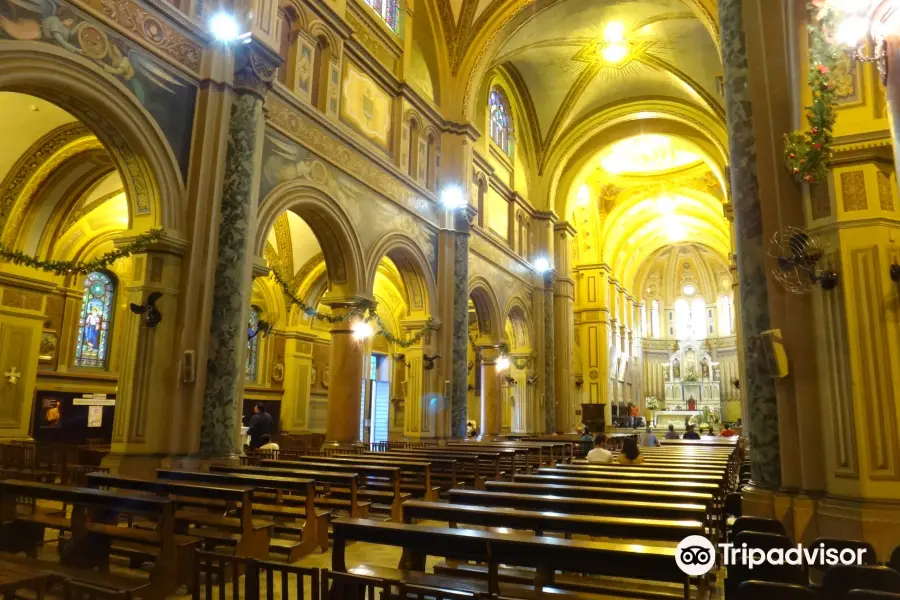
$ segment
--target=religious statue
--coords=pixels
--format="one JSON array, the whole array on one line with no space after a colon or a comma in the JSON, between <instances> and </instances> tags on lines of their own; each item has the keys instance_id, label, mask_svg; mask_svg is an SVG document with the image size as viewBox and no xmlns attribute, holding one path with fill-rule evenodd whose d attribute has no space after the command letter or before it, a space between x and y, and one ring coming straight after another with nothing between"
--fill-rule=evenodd
<instances>
[{"instance_id":1,"label":"religious statue","mask_svg":"<svg viewBox=\"0 0 900 600\"><path fill-rule=\"evenodd\" d=\"M686 361L686 376L692 376L696 375L695 366L694 361L692 356L689 356Z\"/></svg>"},{"instance_id":2,"label":"religious statue","mask_svg":"<svg viewBox=\"0 0 900 600\"><path fill-rule=\"evenodd\" d=\"M663 366L663 373L664 381L670 381L670 367L668 364L664 365Z\"/></svg>"},{"instance_id":3,"label":"religious statue","mask_svg":"<svg viewBox=\"0 0 900 600\"><path fill-rule=\"evenodd\" d=\"M709 379L709 365L705 358L701 362L701 373L702 379L707 380Z\"/></svg>"},{"instance_id":4,"label":"religious statue","mask_svg":"<svg viewBox=\"0 0 900 600\"><path fill-rule=\"evenodd\" d=\"M680 364L677 358L673 362L673 371L674 379L678 381L681 377L681 373Z\"/></svg>"}]
</instances>

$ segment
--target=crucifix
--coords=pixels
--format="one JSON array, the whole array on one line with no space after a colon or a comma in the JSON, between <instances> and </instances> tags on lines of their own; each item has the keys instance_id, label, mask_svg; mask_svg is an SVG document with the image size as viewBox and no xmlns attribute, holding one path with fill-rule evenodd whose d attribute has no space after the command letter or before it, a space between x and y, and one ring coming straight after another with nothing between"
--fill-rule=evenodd
<instances>
[{"instance_id":1,"label":"crucifix","mask_svg":"<svg viewBox=\"0 0 900 600\"><path fill-rule=\"evenodd\" d=\"M20 377L21 373L17 371L16 367L14 366L4 373L4 377L6 378L9 383L15 385Z\"/></svg>"}]
</instances>

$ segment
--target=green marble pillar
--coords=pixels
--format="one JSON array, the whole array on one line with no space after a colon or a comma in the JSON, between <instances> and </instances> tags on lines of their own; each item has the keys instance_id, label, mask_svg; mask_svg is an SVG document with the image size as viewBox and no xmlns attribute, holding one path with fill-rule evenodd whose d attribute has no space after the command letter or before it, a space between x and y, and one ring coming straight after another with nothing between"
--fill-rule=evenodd
<instances>
[{"instance_id":1,"label":"green marble pillar","mask_svg":"<svg viewBox=\"0 0 900 600\"><path fill-rule=\"evenodd\" d=\"M544 274L544 287L542 291L544 298L544 351L545 361L543 379L544 399L542 408L545 433L557 433L555 391L555 353L554 308L554 277L552 271Z\"/></svg>"},{"instance_id":2,"label":"green marble pillar","mask_svg":"<svg viewBox=\"0 0 900 600\"><path fill-rule=\"evenodd\" d=\"M759 333L771 329L768 302L768 282L766 270L766 239L764 234L757 171L756 144L753 127L753 109L750 98L748 57L744 29L742 0L719 0L719 11L724 77L726 115L729 143L731 189L735 228L735 241L739 282L744 370L741 386L750 421L743 426L749 430L753 482L759 486L775 488L781 485L780 450L777 399L774 381L770 375Z\"/></svg>"},{"instance_id":3,"label":"green marble pillar","mask_svg":"<svg viewBox=\"0 0 900 600\"><path fill-rule=\"evenodd\" d=\"M263 107L266 93L273 80L279 59L258 42L252 41L235 47L234 97L231 109L220 217L210 333L200 440L200 453L210 457L228 457L234 455L245 366L249 293L252 260L251 239L254 233L256 177L260 170L261 141L264 128Z\"/></svg>"},{"instance_id":4,"label":"green marble pillar","mask_svg":"<svg viewBox=\"0 0 900 600\"><path fill-rule=\"evenodd\" d=\"M453 360L451 390L451 435L456 438L466 438L467 405L468 371L468 302L469 294L468 271L469 230L474 213L468 207L461 209L455 220L454 268L452 342Z\"/></svg>"}]
</instances>

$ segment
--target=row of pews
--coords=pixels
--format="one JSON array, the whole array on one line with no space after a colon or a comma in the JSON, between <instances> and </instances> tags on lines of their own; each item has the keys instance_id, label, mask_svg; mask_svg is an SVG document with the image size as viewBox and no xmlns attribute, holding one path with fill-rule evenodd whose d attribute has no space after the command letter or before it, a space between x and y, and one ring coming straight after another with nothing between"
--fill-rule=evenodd
<instances>
[{"instance_id":1,"label":"row of pews","mask_svg":"<svg viewBox=\"0 0 900 600\"><path fill-rule=\"evenodd\" d=\"M674 561L675 544L688 535L705 535L715 542L724 533L726 497L737 484L738 450L734 444L647 448L644 465L594 465L574 458L571 441L486 441L468 441L428 447L390 447L330 455L307 449L246 457L241 464L155 470L154 477L129 477L97 471L85 473L81 485L8 478L0 484L0 558L51 573L82 597L164 598L185 590L211 598L215 589L238 598L236 580L241 577L248 598L273 585L284 592L293 576L293 597L356 598L365 589L407 590L409 597L495 597L530 598L538 589L568 599L607 594L659 598L697 598L706 595L710 581L685 577ZM396 567L372 564L348 564L347 546L359 542L395 547L401 556ZM331 537L331 570L321 573L303 565L303 557L328 548ZM151 564L148 578L113 569L114 558L127 560L132 567ZM48 554L51 544L56 544L56 561ZM443 559L434 566L428 557Z\"/></svg>"}]
</instances>

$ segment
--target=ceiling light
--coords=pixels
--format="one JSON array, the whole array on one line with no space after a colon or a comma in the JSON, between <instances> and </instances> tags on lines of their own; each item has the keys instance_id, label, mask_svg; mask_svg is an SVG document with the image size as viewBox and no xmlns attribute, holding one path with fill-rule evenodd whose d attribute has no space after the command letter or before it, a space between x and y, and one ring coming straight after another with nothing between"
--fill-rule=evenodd
<instances>
[{"instance_id":1,"label":"ceiling light","mask_svg":"<svg viewBox=\"0 0 900 600\"><path fill-rule=\"evenodd\" d=\"M685 296L693 296L696 292L696 286L692 284L688 284L684 285L682 290Z\"/></svg>"},{"instance_id":2,"label":"ceiling light","mask_svg":"<svg viewBox=\"0 0 900 600\"><path fill-rule=\"evenodd\" d=\"M626 42L603 43L599 54L605 63L612 65L618 65L627 59L630 53L630 45Z\"/></svg>"},{"instance_id":3,"label":"ceiling light","mask_svg":"<svg viewBox=\"0 0 900 600\"><path fill-rule=\"evenodd\" d=\"M665 194L658 198L655 204L658 211L661 215L670 216L676 212L676 200Z\"/></svg>"},{"instance_id":4,"label":"ceiling light","mask_svg":"<svg viewBox=\"0 0 900 600\"><path fill-rule=\"evenodd\" d=\"M603 39L608 42L620 42L624 40L625 26L621 21L614 21L607 24L604 30Z\"/></svg>"},{"instance_id":5,"label":"ceiling light","mask_svg":"<svg viewBox=\"0 0 900 600\"><path fill-rule=\"evenodd\" d=\"M236 39L239 35L239 25L237 19L232 15L223 11L219 11L212 16L209 22L209 27L210 31L217 40L221 42L230 42Z\"/></svg>"},{"instance_id":6,"label":"ceiling light","mask_svg":"<svg viewBox=\"0 0 900 600\"><path fill-rule=\"evenodd\" d=\"M444 207L452 210L464 206L466 203L462 188L456 185L449 185L443 189L440 199Z\"/></svg>"},{"instance_id":7,"label":"ceiling light","mask_svg":"<svg viewBox=\"0 0 900 600\"><path fill-rule=\"evenodd\" d=\"M372 327L368 322L362 321L358 321L351 326L352 336L359 341L367 339L374 335L374 331Z\"/></svg>"},{"instance_id":8,"label":"ceiling light","mask_svg":"<svg viewBox=\"0 0 900 600\"><path fill-rule=\"evenodd\" d=\"M588 206L590 202L590 188L586 184L582 184L579 189L576 200L578 206L583 208Z\"/></svg>"},{"instance_id":9,"label":"ceiling light","mask_svg":"<svg viewBox=\"0 0 900 600\"><path fill-rule=\"evenodd\" d=\"M685 240L687 236L687 231L683 224L676 220L672 220L666 224L666 234L671 242L680 242Z\"/></svg>"}]
</instances>

